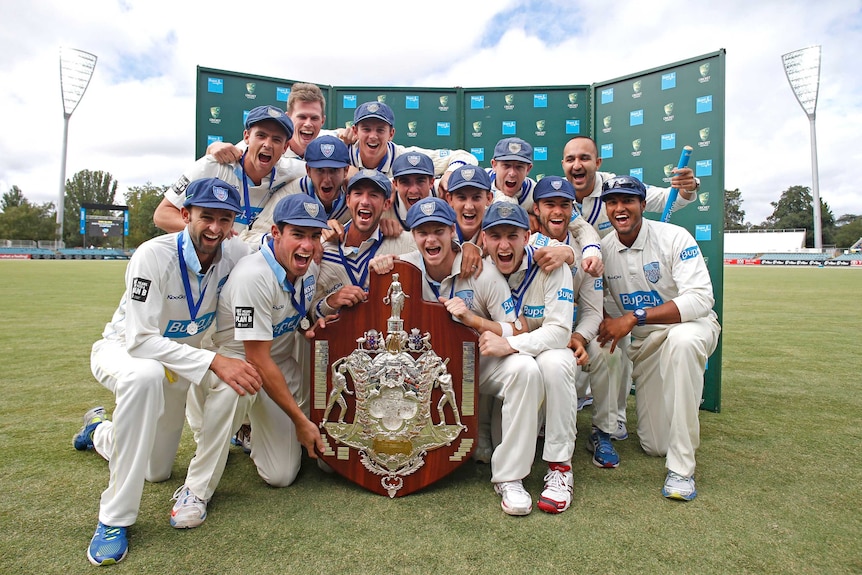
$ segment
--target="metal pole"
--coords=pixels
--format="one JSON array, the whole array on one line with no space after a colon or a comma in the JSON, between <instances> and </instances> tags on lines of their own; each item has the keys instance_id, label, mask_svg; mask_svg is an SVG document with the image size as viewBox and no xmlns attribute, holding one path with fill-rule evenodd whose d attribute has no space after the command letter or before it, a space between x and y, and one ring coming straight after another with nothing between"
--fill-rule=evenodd
<instances>
[{"instance_id":1,"label":"metal pole","mask_svg":"<svg viewBox=\"0 0 862 575\"><path fill-rule=\"evenodd\" d=\"M811 148L812 182L814 228L814 238L815 248L822 251L822 230L821 205L819 191L819 176L816 141L815 118L813 114L809 116L810 122Z\"/></svg>"},{"instance_id":2,"label":"metal pole","mask_svg":"<svg viewBox=\"0 0 862 575\"><path fill-rule=\"evenodd\" d=\"M64 232L64 218L65 180L67 151L68 129L69 125L70 115L64 114L64 126L62 147L61 164L60 180L59 201L57 211L57 221L59 225L59 232L60 248L65 247L63 242Z\"/></svg>"}]
</instances>

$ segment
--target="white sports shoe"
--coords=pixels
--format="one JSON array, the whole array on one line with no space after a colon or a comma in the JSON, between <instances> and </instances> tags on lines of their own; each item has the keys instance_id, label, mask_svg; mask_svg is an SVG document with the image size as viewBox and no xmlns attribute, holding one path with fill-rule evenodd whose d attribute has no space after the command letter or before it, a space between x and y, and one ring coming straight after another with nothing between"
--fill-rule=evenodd
<instances>
[{"instance_id":1,"label":"white sports shoe","mask_svg":"<svg viewBox=\"0 0 862 575\"><path fill-rule=\"evenodd\" d=\"M549 513L560 513L568 509L571 503L573 495L573 474L570 466L556 463L550 463L548 472L544 478L545 486L540 496L538 503L538 507L542 510Z\"/></svg>"},{"instance_id":2,"label":"white sports shoe","mask_svg":"<svg viewBox=\"0 0 862 575\"><path fill-rule=\"evenodd\" d=\"M615 431L610 434L611 439L619 441L627 439L628 435L626 425L624 421L618 421L617 427Z\"/></svg>"},{"instance_id":3,"label":"white sports shoe","mask_svg":"<svg viewBox=\"0 0 862 575\"><path fill-rule=\"evenodd\" d=\"M207 505L207 501L201 499L192 493L185 484L176 490L172 498L176 502L172 509L170 516L170 524L175 528L193 528L202 524L207 515L206 509Z\"/></svg>"},{"instance_id":4,"label":"white sports shoe","mask_svg":"<svg viewBox=\"0 0 862 575\"><path fill-rule=\"evenodd\" d=\"M532 509L532 500L530 495L524 488L521 480L515 480L506 482L494 483L495 492L502 496L501 506L504 512L510 515L517 516L528 515Z\"/></svg>"},{"instance_id":5,"label":"white sports shoe","mask_svg":"<svg viewBox=\"0 0 862 575\"><path fill-rule=\"evenodd\" d=\"M695 485L694 476L687 477L669 470L667 474L666 480L662 490L662 495L667 498L682 501L690 501L696 498L697 494Z\"/></svg>"}]
</instances>

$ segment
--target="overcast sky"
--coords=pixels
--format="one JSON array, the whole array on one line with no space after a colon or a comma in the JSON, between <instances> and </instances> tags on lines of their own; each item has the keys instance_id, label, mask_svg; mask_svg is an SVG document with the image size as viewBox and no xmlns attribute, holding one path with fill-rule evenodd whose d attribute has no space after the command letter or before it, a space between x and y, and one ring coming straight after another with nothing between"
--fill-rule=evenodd
<instances>
[{"instance_id":1,"label":"overcast sky","mask_svg":"<svg viewBox=\"0 0 862 575\"><path fill-rule=\"evenodd\" d=\"M726 189L740 188L747 222L759 223L772 213L771 203L790 185L811 186L809 123L785 79L780 55L814 44L822 45L821 89L817 112L817 138L821 195L837 218L845 213L862 214L857 178L862 164L862 78L858 56L862 49L862 0L825 1L795 0L650 1L590 2L575 0L504 0L445 3L393 1L257 2L136 0L33 0L4 3L0 40L0 193L17 184L32 202L59 200L63 118L59 74L60 45L95 53L99 59L91 84L70 122L66 178L83 169L108 171L118 180L121 190L146 183L169 184L194 160L194 119L196 66L335 85L368 86L467 87L591 84L726 49Z\"/></svg>"}]
</instances>

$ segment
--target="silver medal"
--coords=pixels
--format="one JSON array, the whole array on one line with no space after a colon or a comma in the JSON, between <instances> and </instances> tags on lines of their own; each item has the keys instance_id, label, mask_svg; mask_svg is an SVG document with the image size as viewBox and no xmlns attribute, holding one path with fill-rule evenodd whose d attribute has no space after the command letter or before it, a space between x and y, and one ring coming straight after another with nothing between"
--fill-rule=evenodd
<instances>
[{"instance_id":1,"label":"silver medal","mask_svg":"<svg viewBox=\"0 0 862 575\"><path fill-rule=\"evenodd\" d=\"M307 330L310 328L311 324L308 318L307 317L303 317L300 321L300 326L302 330Z\"/></svg>"},{"instance_id":2,"label":"silver medal","mask_svg":"<svg viewBox=\"0 0 862 575\"><path fill-rule=\"evenodd\" d=\"M522 328L523 327L521 322L520 319L516 319L514 323L514 325L517 330L521 330Z\"/></svg>"},{"instance_id":3,"label":"silver medal","mask_svg":"<svg viewBox=\"0 0 862 575\"><path fill-rule=\"evenodd\" d=\"M190 321L190 322L187 327L187 333L189 336L193 336L197 334L199 329L199 328L198 324L194 321Z\"/></svg>"}]
</instances>

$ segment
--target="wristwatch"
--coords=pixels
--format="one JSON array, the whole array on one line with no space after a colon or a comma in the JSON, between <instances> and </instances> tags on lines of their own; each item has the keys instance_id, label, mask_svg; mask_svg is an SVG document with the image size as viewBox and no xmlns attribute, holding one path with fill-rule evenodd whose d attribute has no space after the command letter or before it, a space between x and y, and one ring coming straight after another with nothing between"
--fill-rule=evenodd
<instances>
[{"instance_id":1,"label":"wristwatch","mask_svg":"<svg viewBox=\"0 0 862 575\"><path fill-rule=\"evenodd\" d=\"M637 326L644 326L646 323L647 315L645 309L637 309L633 311L634 318L635 317L637 322Z\"/></svg>"}]
</instances>

